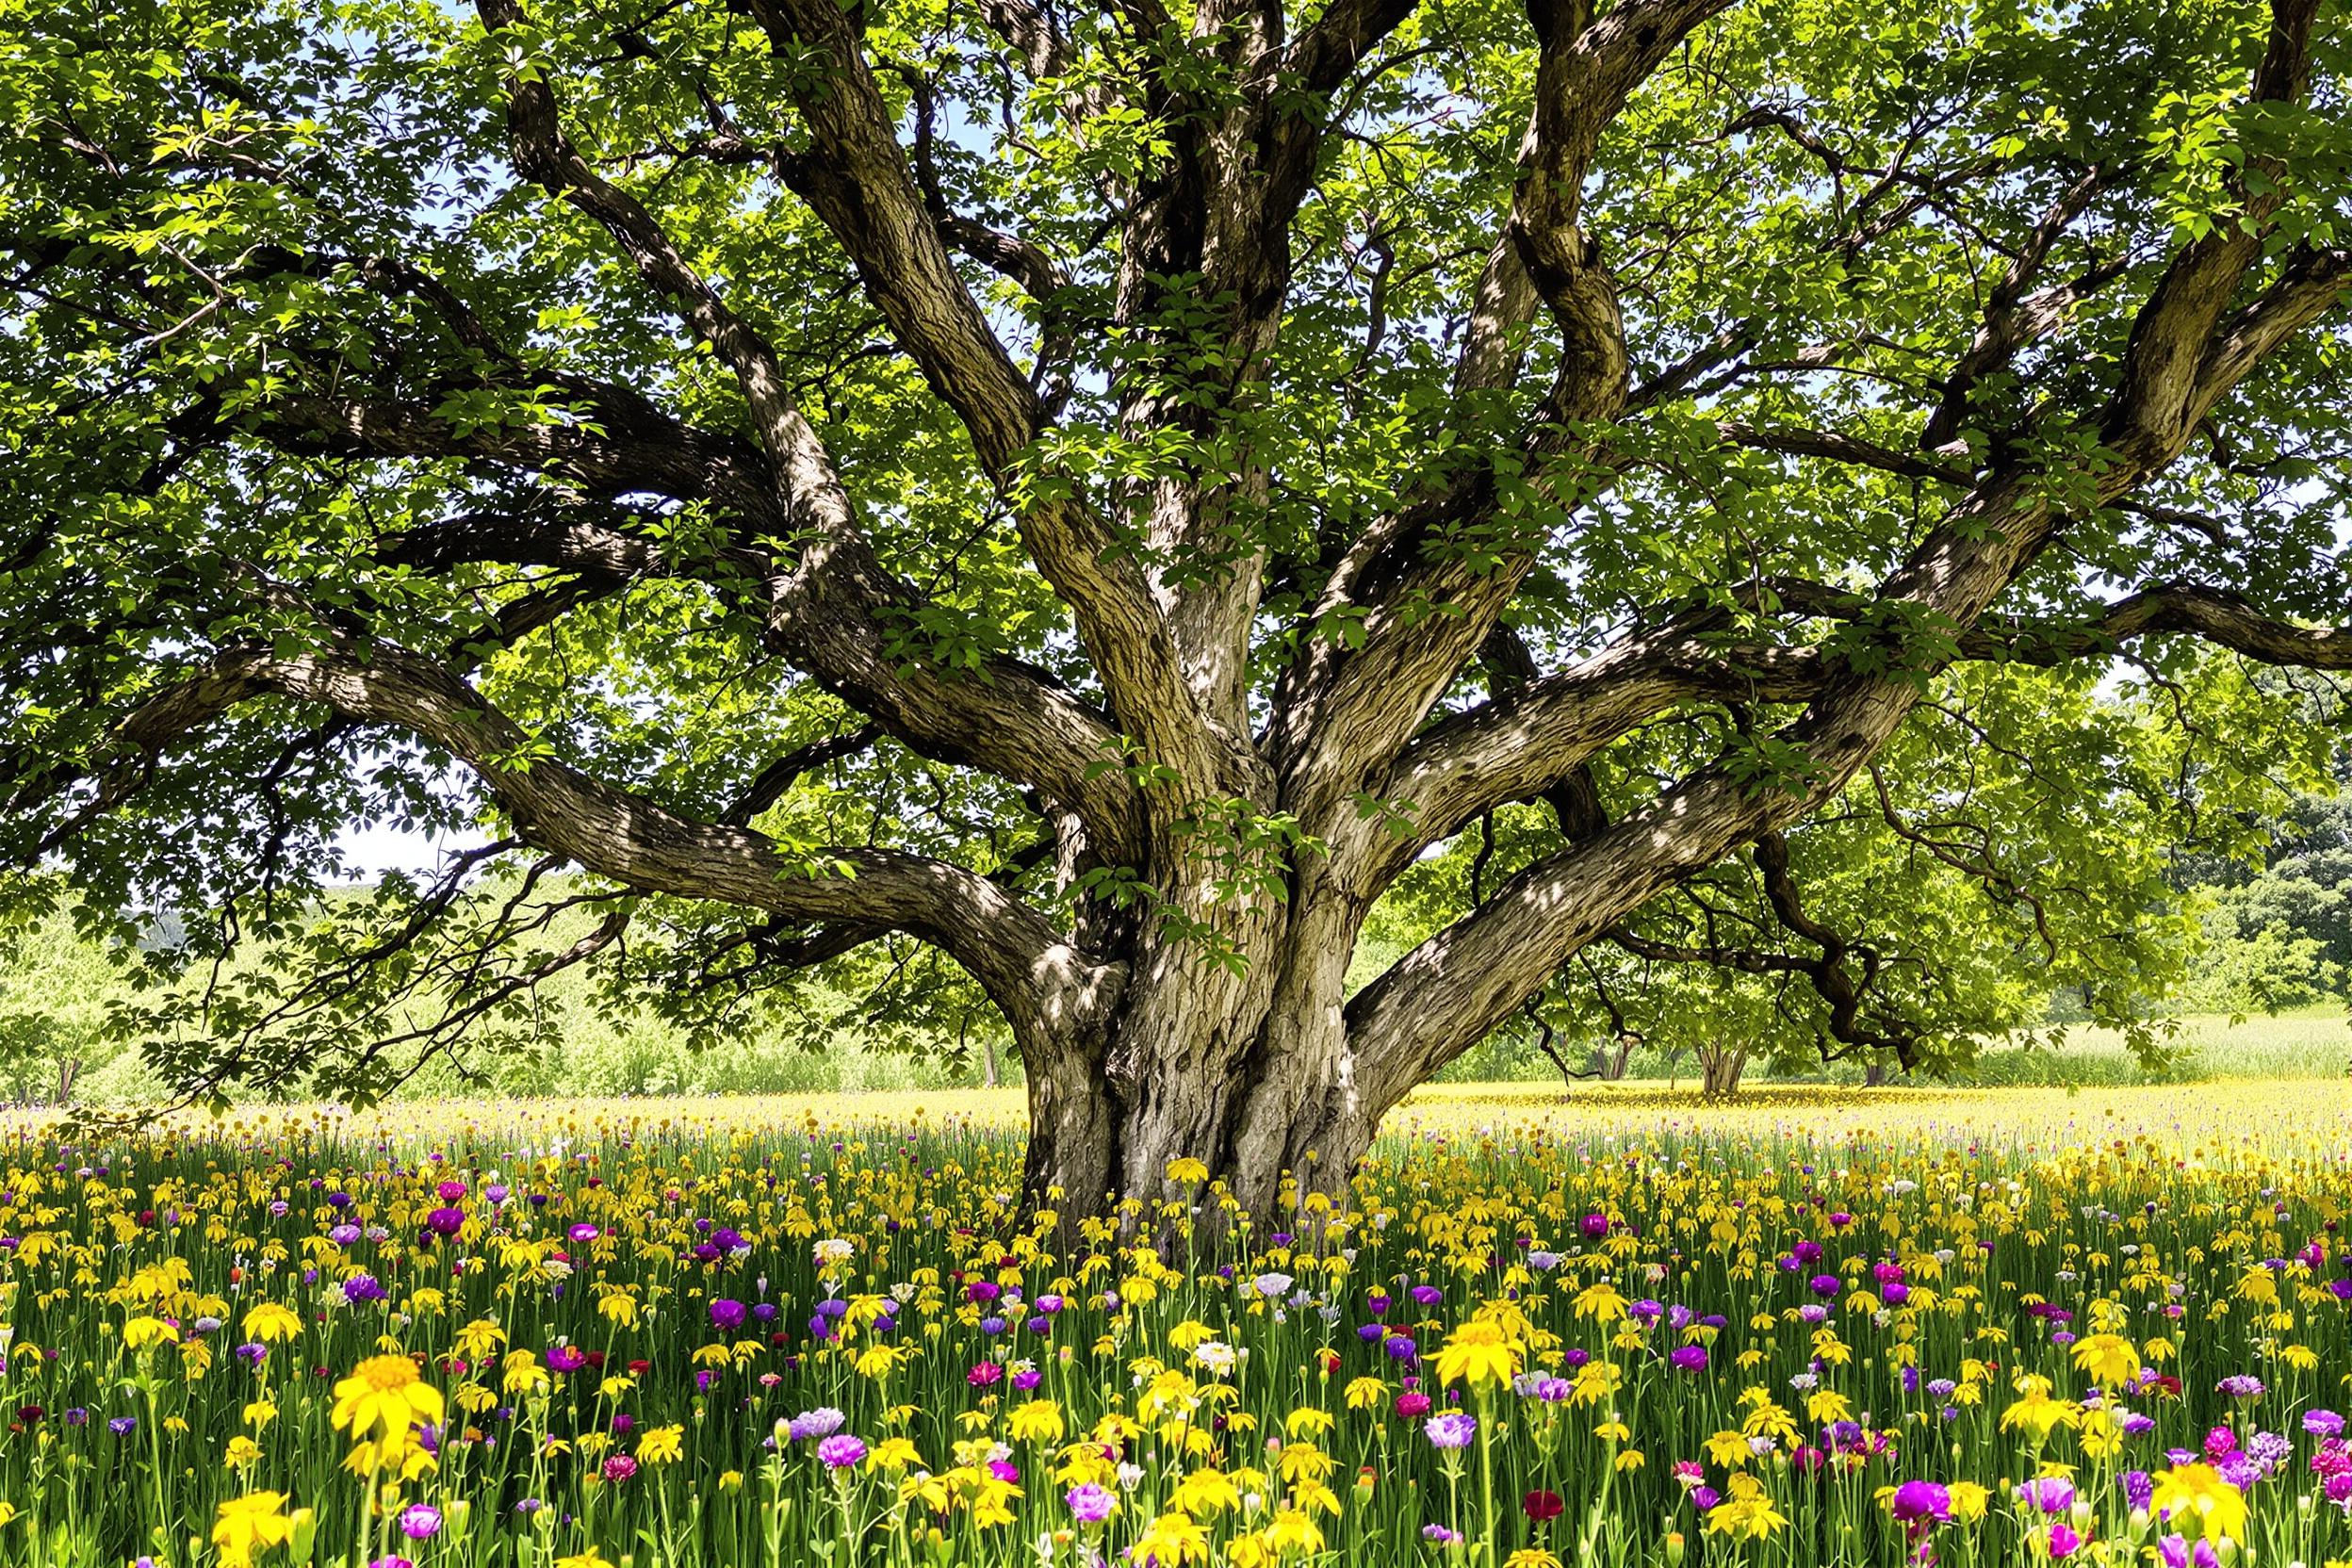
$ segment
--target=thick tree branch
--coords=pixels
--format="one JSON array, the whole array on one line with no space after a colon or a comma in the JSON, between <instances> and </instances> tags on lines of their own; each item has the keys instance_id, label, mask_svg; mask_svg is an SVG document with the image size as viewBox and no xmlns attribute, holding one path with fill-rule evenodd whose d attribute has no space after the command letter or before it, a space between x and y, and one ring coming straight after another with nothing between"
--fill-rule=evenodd
<instances>
[{"instance_id":1,"label":"thick tree branch","mask_svg":"<svg viewBox=\"0 0 2352 1568\"><path fill-rule=\"evenodd\" d=\"M1823 663L1814 649L1728 645L1702 635L1727 617L1705 613L1674 616L1562 671L1530 679L1463 713L1430 727L1399 755L1377 793L1386 800L1411 805L1412 832L1384 844L1367 874L1378 887L1429 845L1451 836L1478 815L1507 802L1536 797L1571 776L1602 748L1678 703L1702 698L1731 702L1804 701L1822 688Z\"/></svg>"},{"instance_id":2,"label":"thick tree branch","mask_svg":"<svg viewBox=\"0 0 2352 1568\"><path fill-rule=\"evenodd\" d=\"M1918 673L1848 678L1833 680L1780 739L1810 760L1806 776L1759 788L1723 763L1703 771L1603 833L1529 866L1483 906L1434 936L1356 995L1347 1009L1350 1038L1373 1068L1373 1103L1383 1104L1482 1037L1573 954L1629 911L1741 844L1786 826L1836 794L1919 701ZM1982 478L1879 590L1880 601L1908 600L1968 629L2048 541L2061 519L2024 472L1998 470ZM2197 241L2187 247L2141 315L2136 343L2108 429L2136 431L2141 460L2159 467L2178 450L2164 424L2185 414L2201 417L2191 373L2218 349L2184 360L2170 346L2185 323L2202 319L2209 336L2225 302L2213 300L2217 269ZM2252 653L2331 662L2342 657L2339 633L2287 628L2197 594L2167 593L2132 611L2124 627L2209 630ZM2290 304L2248 307L2314 313L2339 297L2341 286L2288 285ZM2135 463L2099 475L2103 499L2118 498L2151 470ZM2274 39L2261 79L2274 78L2277 51L2296 44L2292 16ZM2244 373L2255 359L2230 359ZM2167 438L2150 447L2150 430Z\"/></svg>"},{"instance_id":3,"label":"thick tree branch","mask_svg":"<svg viewBox=\"0 0 2352 1568\"><path fill-rule=\"evenodd\" d=\"M984 467L1001 479L1044 423L1036 394L1015 365L954 268L935 215L914 178L850 14L828 0L750 0L749 8L779 55L804 57L790 70L796 103L812 140L810 153L787 166L784 177L842 244L899 344L919 366L934 390L964 420Z\"/></svg>"},{"instance_id":4,"label":"thick tree branch","mask_svg":"<svg viewBox=\"0 0 2352 1568\"><path fill-rule=\"evenodd\" d=\"M1482 277L1473 343L1456 376L1465 391L1515 368L1514 320L1527 291L1547 306L1561 344L1560 364L1526 455L1536 485L1570 510L1581 499L1597 449L1591 428L1625 412L1629 365L1615 285L1578 222L1588 165L1603 133L1633 91L1694 28L1727 8L1733 0L1626 0L1594 22L1588 0L1531 0L1529 15L1539 44L1535 104L1504 229L1517 265L1496 255ZM1494 625L1545 542L1522 522L1513 539L1492 474L1473 474L1412 500L1368 531L1331 577L1314 619L1348 616L1361 628L1355 648L1316 645L1290 676L1270 739L1294 796L1319 808L1380 760L1394 757ZM1476 544L1445 542L1449 525Z\"/></svg>"},{"instance_id":5,"label":"thick tree branch","mask_svg":"<svg viewBox=\"0 0 2352 1568\"><path fill-rule=\"evenodd\" d=\"M1036 0L982 0L979 10L991 30L1018 52L1032 78L1060 77L1069 74L1068 42L1060 26L1048 10Z\"/></svg>"},{"instance_id":6,"label":"thick tree branch","mask_svg":"<svg viewBox=\"0 0 2352 1568\"><path fill-rule=\"evenodd\" d=\"M823 72L795 67L796 101L813 141L813 155L792 161L785 177L845 248L897 340L964 424L983 467L1001 487L1016 487L1026 450L1045 426L1040 395L1020 372L953 267L938 220L913 177L849 14L829 0L751 0L751 9L780 55L814 54L828 65ZM1158 757L1206 777L1227 774L1231 762L1181 677L1173 639L1124 540L1077 497L1052 487L1022 501L1016 518L1032 559L1074 613L1079 636L1102 680L1119 724Z\"/></svg>"},{"instance_id":7,"label":"thick tree branch","mask_svg":"<svg viewBox=\"0 0 2352 1568\"><path fill-rule=\"evenodd\" d=\"M918 595L887 574L858 533L808 552L789 569L742 546L723 543L708 557L676 558L667 544L632 531L633 516L623 508L564 504L536 512L467 514L388 539L380 553L389 563L431 569L468 560L702 580L730 596L747 596L771 646L849 704L883 723L913 751L936 760L972 766L1037 789L1081 816L1098 851L1115 858L1132 856L1141 825L1135 793L1119 769L1102 765L1119 754L1119 734L1102 716L1047 672L1019 660L997 656L970 673L949 673L901 643L921 601Z\"/></svg>"},{"instance_id":8,"label":"thick tree branch","mask_svg":"<svg viewBox=\"0 0 2352 1568\"><path fill-rule=\"evenodd\" d=\"M648 493L684 499L705 498L786 533L769 464L759 451L742 440L689 427L644 405L609 400L583 386L579 395L580 422L484 425L462 433L435 416L433 407L423 401L292 394L273 399L257 413L240 419L236 427L293 454L362 458L465 458L557 479L596 497Z\"/></svg>"},{"instance_id":9,"label":"thick tree branch","mask_svg":"<svg viewBox=\"0 0 2352 1568\"><path fill-rule=\"evenodd\" d=\"M989 715L968 693L949 701L944 682L902 680L876 608L892 599L891 583L866 541L829 455L792 397L769 342L710 288L640 202L604 178L573 149L562 131L556 101L544 77L517 75L508 81L510 130L517 169L602 224L646 279L720 354L741 384L768 453L775 496L792 528L807 536L798 564L772 583L768 628L787 646L806 652L820 677L870 711L886 712L934 750L947 745L960 758L1004 749L982 736ZM826 217L860 262L880 302L920 362L927 349L988 359L971 335L977 332L1002 372L1019 379L952 270L880 112L879 99L846 18L827 3L798 18L825 45L842 53L846 76L803 104L822 142L879 185L830 184ZM1186 711L1185 694L1154 657L1165 641L1148 599L1130 581L1120 594L1107 538L1078 541L1048 527L1065 571L1056 580L1078 609L1081 626L1114 696L1157 698L1152 715ZM1077 787L1107 751L1098 726L1080 722L1086 745L1023 758L1018 775L1085 808L1106 841L1120 839L1122 818L1102 811L1102 790ZM985 456L1001 465L1035 433L1033 394L1021 383L1022 412L1011 421L972 407L963 410ZM939 389L952 400L957 384L988 397L990 366L973 361ZM477 0L485 26L497 31L521 20L516 0ZM1065 740L1026 724L1015 746ZM921 217L911 234L892 225L906 203ZM1166 722L1140 726L1148 739L1178 739ZM784 24L772 7L762 16L773 31ZM1102 613L1107 606L1127 612L1114 624Z\"/></svg>"},{"instance_id":10,"label":"thick tree branch","mask_svg":"<svg viewBox=\"0 0 2352 1568\"><path fill-rule=\"evenodd\" d=\"M2278 338L2257 331L2234 352L2225 352L2216 334L2242 282L2262 254L2264 227L2287 195L2286 172L2264 168L2263 188L2248 195L2241 184L2241 212L2217 215L2211 232L2181 248L2134 320L2115 398L2106 415L2104 440L2124 461L2107 482L2116 493L2167 463L2183 449L2207 408ZM2320 0L2272 0L2270 32L2250 95L2257 102L2296 102L2310 87L2311 33ZM2286 318L2327 308L2341 288L2340 276L2319 303L2298 289Z\"/></svg>"},{"instance_id":11,"label":"thick tree branch","mask_svg":"<svg viewBox=\"0 0 2352 1568\"><path fill-rule=\"evenodd\" d=\"M2306 627L2262 614L2241 596L2223 590L2185 583L2154 585L2115 602L2091 620L2077 623L2015 618L1992 618L1959 638L1961 658L2049 665L2112 653L2127 641L2146 635L2166 633L2194 635L2253 660L2272 665L2324 670L2352 670L2352 627Z\"/></svg>"},{"instance_id":12,"label":"thick tree branch","mask_svg":"<svg viewBox=\"0 0 2352 1568\"><path fill-rule=\"evenodd\" d=\"M985 877L946 862L878 848L826 849L802 860L787 857L765 836L733 825L697 822L590 776L542 752L530 734L444 666L388 645L335 643L307 652L234 651L133 713L117 730L120 746L151 756L189 740L215 718L253 698L274 694L320 704L348 718L403 730L447 751L472 770L524 841L634 890L735 904L799 923L886 923L940 946L973 973L1008 1012L1030 1018L1065 1017L1119 978L1077 951L1039 914Z\"/></svg>"}]
</instances>

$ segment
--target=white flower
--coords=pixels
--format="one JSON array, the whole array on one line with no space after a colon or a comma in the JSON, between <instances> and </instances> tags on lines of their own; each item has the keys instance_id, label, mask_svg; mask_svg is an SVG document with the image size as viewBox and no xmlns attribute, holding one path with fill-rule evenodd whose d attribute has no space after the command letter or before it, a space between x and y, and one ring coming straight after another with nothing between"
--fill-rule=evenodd
<instances>
[{"instance_id":1,"label":"white flower","mask_svg":"<svg viewBox=\"0 0 2352 1568\"><path fill-rule=\"evenodd\" d=\"M826 1238L815 1242L813 1250L814 1260L821 1269L830 1269L847 1263L854 1254L853 1243L841 1238Z\"/></svg>"},{"instance_id":2,"label":"white flower","mask_svg":"<svg viewBox=\"0 0 2352 1568\"><path fill-rule=\"evenodd\" d=\"M1258 1276L1250 1282L1258 1294L1269 1298L1278 1297L1288 1291L1295 1282L1295 1276L1274 1270Z\"/></svg>"}]
</instances>

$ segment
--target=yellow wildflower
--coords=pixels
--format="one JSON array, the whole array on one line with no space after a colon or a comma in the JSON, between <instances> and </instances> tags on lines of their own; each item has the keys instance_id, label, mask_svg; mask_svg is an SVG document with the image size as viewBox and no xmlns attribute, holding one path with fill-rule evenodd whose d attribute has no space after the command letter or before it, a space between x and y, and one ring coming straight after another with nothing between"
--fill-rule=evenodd
<instances>
[{"instance_id":1,"label":"yellow wildflower","mask_svg":"<svg viewBox=\"0 0 2352 1568\"><path fill-rule=\"evenodd\" d=\"M1475 1319L1458 1328L1435 1358L1435 1369L1443 1384L1466 1380L1475 1387L1484 1383L1508 1384L1520 1369L1523 1353L1522 1346L1509 1337L1497 1323Z\"/></svg>"},{"instance_id":2,"label":"yellow wildflower","mask_svg":"<svg viewBox=\"0 0 2352 1568\"><path fill-rule=\"evenodd\" d=\"M2081 1339L2073 1348L2072 1356L2075 1366L2101 1385L2112 1388L2122 1384L2136 1376L2143 1364L2137 1349L2128 1338L2116 1333L2096 1333Z\"/></svg>"},{"instance_id":3,"label":"yellow wildflower","mask_svg":"<svg viewBox=\"0 0 2352 1568\"><path fill-rule=\"evenodd\" d=\"M294 1521L285 1513L286 1494L274 1492L257 1492L220 1503L211 1536L221 1568L248 1568L258 1550L287 1543L293 1536Z\"/></svg>"},{"instance_id":4,"label":"yellow wildflower","mask_svg":"<svg viewBox=\"0 0 2352 1568\"><path fill-rule=\"evenodd\" d=\"M263 1301L254 1305L243 1318L243 1331L247 1340L267 1343L290 1341L302 1331L302 1320L296 1313L283 1304L273 1301Z\"/></svg>"},{"instance_id":5,"label":"yellow wildflower","mask_svg":"<svg viewBox=\"0 0 2352 1568\"><path fill-rule=\"evenodd\" d=\"M401 1436L416 1426L439 1424L446 1409L441 1392L421 1381L415 1363L406 1356L382 1355L362 1361L352 1374L335 1384L332 1423L336 1429L349 1429L356 1440L379 1433L387 1437Z\"/></svg>"},{"instance_id":6,"label":"yellow wildflower","mask_svg":"<svg viewBox=\"0 0 2352 1568\"><path fill-rule=\"evenodd\" d=\"M2198 1463L2166 1469L2155 1475L2151 1507L2160 1513L2169 1513L2174 1529L2210 1541L2244 1541L2248 1511L2242 1493L2211 1465Z\"/></svg>"}]
</instances>

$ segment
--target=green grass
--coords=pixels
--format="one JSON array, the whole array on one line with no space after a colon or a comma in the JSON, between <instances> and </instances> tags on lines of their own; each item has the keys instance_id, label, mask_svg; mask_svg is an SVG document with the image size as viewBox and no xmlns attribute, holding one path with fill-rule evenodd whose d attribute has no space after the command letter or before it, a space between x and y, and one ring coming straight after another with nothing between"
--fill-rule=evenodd
<instances>
[{"instance_id":1,"label":"green grass","mask_svg":"<svg viewBox=\"0 0 2352 1568\"><path fill-rule=\"evenodd\" d=\"M1997 1048L1984 1052L1974 1080L1985 1084L2111 1084L2342 1076L2352 1064L2352 1031L2341 1010L2311 1008L2279 1015L2233 1019L2213 1014L2178 1020L2170 1043L2174 1054L2164 1070L2150 1073L2131 1053L2119 1032L2082 1025L2070 1026L2062 1044L2054 1048Z\"/></svg>"}]
</instances>

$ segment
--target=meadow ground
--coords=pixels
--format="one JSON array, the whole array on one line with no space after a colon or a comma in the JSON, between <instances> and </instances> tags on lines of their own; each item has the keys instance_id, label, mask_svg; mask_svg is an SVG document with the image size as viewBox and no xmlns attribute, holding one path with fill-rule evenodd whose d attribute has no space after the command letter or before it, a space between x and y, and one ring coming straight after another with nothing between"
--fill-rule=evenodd
<instances>
[{"instance_id":1,"label":"meadow ground","mask_svg":"<svg viewBox=\"0 0 2352 1568\"><path fill-rule=\"evenodd\" d=\"M82 1568L298 1562L466 1568L779 1564L1548 1564L2328 1561L2352 1558L2352 1460L2338 1415L2352 1369L2352 1262L2337 1228L2352 1200L2352 1085L2317 1078L2079 1089L1760 1087L1727 1106L1660 1086L1436 1086L1403 1106L1345 1203L1310 1197L1188 1249L1183 1233L1219 1199L1185 1164L1074 1237L1019 1211L1019 1091L402 1105L365 1117L275 1112L111 1137L8 1123L0 1246L8 1429L0 1442L0 1560Z\"/></svg>"}]
</instances>

